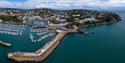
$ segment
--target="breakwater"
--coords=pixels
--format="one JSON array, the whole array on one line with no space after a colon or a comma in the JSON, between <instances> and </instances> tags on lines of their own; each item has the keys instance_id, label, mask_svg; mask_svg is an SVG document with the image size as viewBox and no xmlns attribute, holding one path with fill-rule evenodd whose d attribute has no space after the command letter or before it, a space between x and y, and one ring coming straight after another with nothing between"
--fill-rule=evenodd
<instances>
[{"instance_id":1,"label":"breakwater","mask_svg":"<svg viewBox=\"0 0 125 63\"><path fill-rule=\"evenodd\" d=\"M59 32L55 38L44 46L44 47L41 48L35 52L30 52L32 53L28 52L20 52L8 53L8 58L12 59L16 61L42 61L46 59L52 52L59 44L64 37L65 36L70 33L74 33L78 32L77 29L77 27L73 27L76 29L70 29L66 31Z\"/></svg>"}]
</instances>

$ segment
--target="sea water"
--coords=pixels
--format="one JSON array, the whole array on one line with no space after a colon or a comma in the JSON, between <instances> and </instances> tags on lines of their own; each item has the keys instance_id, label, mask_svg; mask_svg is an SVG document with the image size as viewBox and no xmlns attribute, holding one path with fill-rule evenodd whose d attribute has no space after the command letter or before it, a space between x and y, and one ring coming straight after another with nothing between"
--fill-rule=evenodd
<instances>
[{"instance_id":1,"label":"sea water","mask_svg":"<svg viewBox=\"0 0 125 63\"><path fill-rule=\"evenodd\" d=\"M47 59L44 63L125 63L125 11L121 12L122 11L118 12L117 13L122 17L122 21L109 25L104 25L88 28L84 28L81 30L86 31L94 31L95 33L96 34L85 36L86 35L75 34L69 35L65 37L63 41L57 48ZM24 32L22 36L15 36L3 34L0 34L0 39L5 41L8 42L12 43L12 47L8 47L0 46L0 63L13 63L13 61L8 60L7 55L7 53L17 51L23 51L30 52L35 51L40 48L53 38L54 37L48 38L45 39L47 40L43 40L40 42L38 42L34 44L30 41L28 33L29 33L29 30L26 30L25 33ZM43 62L38 62L41 63Z\"/></svg>"}]
</instances>

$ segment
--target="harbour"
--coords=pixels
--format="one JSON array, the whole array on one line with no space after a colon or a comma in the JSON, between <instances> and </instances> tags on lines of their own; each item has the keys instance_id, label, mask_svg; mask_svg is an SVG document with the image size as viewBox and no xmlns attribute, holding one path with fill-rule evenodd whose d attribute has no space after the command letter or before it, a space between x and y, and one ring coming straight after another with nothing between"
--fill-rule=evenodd
<instances>
[{"instance_id":1,"label":"harbour","mask_svg":"<svg viewBox=\"0 0 125 63\"><path fill-rule=\"evenodd\" d=\"M59 32L55 38L53 39L48 43L40 49L37 51L32 53L24 52L20 52L8 53L8 58L12 59L16 61L42 61L46 59L47 59L47 58L53 51L60 43L61 41L67 34L72 33L78 33L78 29L75 25L74 28L75 29L70 29L66 31Z\"/></svg>"},{"instance_id":2,"label":"harbour","mask_svg":"<svg viewBox=\"0 0 125 63\"><path fill-rule=\"evenodd\" d=\"M27 51L31 52L35 51L39 48L43 46L49 41L52 39L53 39L54 35L53 33L47 32L47 30L45 29L31 29L33 28L27 25L17 25L13 24L15 25L5 24L0 24L1 26L0 25L1 30L0 30L1 32L3 31L4 33L0 33L0 39L4 39L2 40L6 42L4 43L3 42L1 44L5 46L10 46L10 44L11 43L13 46L9 47L5 50L4 49L4 53L6 50L6 54L5 52L2 56L3 56L5 57L1 59L0 57L0 63L2 62L2 63L6 61L7 62L11 61L9 60L5 60L4 58L8 57L6 56L7 51L11 50L12 51L14 52L14 50L19 52L20 51ZM30 34L32 34L34 38L31 40L30 38ZM1 47L0 50L0 51L5 48L1 46L0 47ZM36 37L34 36L39 36L37 37L39 39L36 39ZM22 44L24 48L20 47ZM30 49L30 48L35 48L31 50ZM25 46L28 46L26 49ZM5 33L6 31L8 33ZM9 43L7 43L7 42L11 42Z\"/></svg>"},{"instance_id":3,"label":"harbour","mask_svg":"<svg viewBox=\"0 0 125 63\"><path fill-rule=\"evenodd\" d=\"M85 28L82 30L95 31L96 33L96 34L89 36L83 36L78 34L68 35L68 36L64 38L64 40L54 52L46 59L45 63L79 63L83 62L88 63L103 63L112 62L116 63L121 62L125 62L124 59L124 45L124 36L123 34L125 30L124 31L124 26L125 22L123 21L119 22L112 25L106 25L97 27L89 28ZM13 62L7 59L7 56L8 52L14 52L19 50L19 52L25 51L29 52L33 53L32 52L36 51L43 46L48 42L52 40L55 37L47 38L39 42L37 42L34 44L31 43L29 38L25 38L28 37L30 37L29 36L28 32L31 30L25 30L25 33L22 34L24 35L23 37L19 35L14 35L14 36L3 34L0 35L0 39L3 39L5 41L9 41L13 44L12 48L5 48L0 46L0 51L5 53L2 54L4 55L0 55L0 62L3 63L13 63ZM125 16L121 14L119 15L122 15L123 17ZM29 26L28 28L25 29L29 29ZM25 42L22 41L25 40ZM123 19L124 20L125 18L123 18ZM77 45L78 47L75 46ZM24 47L27 46L29 47ZM35 61L34 63L36 63ZM74 60L76 61L73 61Z\"/></svg>"}]
</instances>

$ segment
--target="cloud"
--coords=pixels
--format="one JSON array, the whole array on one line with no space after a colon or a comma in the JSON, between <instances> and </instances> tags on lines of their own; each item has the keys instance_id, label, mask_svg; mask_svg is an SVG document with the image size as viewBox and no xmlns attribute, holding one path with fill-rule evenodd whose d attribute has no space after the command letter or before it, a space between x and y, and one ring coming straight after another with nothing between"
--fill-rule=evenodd
<instances>
[{"instance_id":1,"label":"cloud","mask_svg":"<svg viewBox=\"0 0 125 63\"><path fill-rule=\"evenodd\" d=\"M28 0L23 2L19 2L5 1L7 0L3 1L4 0L0 1L0 7L6 7L21 8L38 8L42 7L53 8L60 9L60 8L64 9L67 8L84 8L85 6L90 7L98 7L103 8L118 7L125 7L125 0Z\"/></svg>"}]
</instances>

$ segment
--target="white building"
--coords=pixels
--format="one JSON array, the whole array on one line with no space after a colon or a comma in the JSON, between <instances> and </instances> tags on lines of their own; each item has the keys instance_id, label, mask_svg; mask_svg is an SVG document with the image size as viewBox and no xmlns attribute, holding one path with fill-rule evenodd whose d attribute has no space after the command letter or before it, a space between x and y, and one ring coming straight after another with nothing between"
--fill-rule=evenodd
<instances>
[{"instance_id":1,"label":"white building","mask_svg":"<svg viewBox=\"0 0 125 63\"><path fill-rule=\"evenodd\" d=\"M2 22L1 18L0 21L1 22Z\"/></svg>"}]
</instances>

